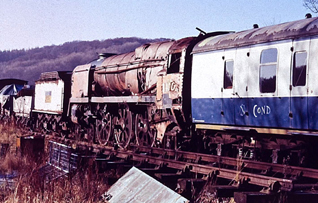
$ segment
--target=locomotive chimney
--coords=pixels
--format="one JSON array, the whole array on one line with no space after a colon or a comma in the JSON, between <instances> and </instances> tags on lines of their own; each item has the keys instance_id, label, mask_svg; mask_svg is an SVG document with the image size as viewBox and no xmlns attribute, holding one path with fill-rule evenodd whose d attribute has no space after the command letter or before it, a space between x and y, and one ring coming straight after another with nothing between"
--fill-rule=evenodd
<instances>
[{"instance_id":1,"label":"locomotive chimney","mask_svg":"<svg viewBox=\"0 0 318 203\"><path fill-rule=\"evenodd\" d=\"M305 15L306 19L311 18L312 18L312 15L309 13L308 13Z\"/></svg>"},{"instance_id":2,"label":"locomotive chimney","mask_svg":"<svg viewBox=\"0 0 318 203\"><path fill-rule=\"evenodd\" d=\"M99 55L99 59L104 59L114 55L118 55L114 53L100 53Z\"/></svg>"}]
</instances>

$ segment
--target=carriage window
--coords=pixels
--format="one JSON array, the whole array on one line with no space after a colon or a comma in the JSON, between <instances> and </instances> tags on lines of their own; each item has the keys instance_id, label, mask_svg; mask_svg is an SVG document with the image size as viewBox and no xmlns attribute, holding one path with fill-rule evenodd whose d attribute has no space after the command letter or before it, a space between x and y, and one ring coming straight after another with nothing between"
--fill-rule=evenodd
<instances>
[{"instance_id":1,"label":"carriage window","mask_svg":"<svg viewBox=\"0 0 318 203\"><path fill-rule=\"evenodd\" d=\"M293 86L305 86L306 84L306 71L307 57L307 53L305 52L297 52L294 54L293 71Z\"/></svg>"},{"instance_id":2,"label":"carriage window","mask_svg":"<svg viewBox=\"0 0 318 203\"><path fill-rule=\"evenodd\" d=\"M260 62L259 77L260 92L263 93L271 93L276 91L276 79L277 59L277 49L274 48L270 49L262 50Z\"/></svg>"},{"instance_id":3,"label":"carriage window","mask_svg":"<svg viewBox=\"0 0 318 203\"><path fill-rule=\"evenodd\" d=\"M229 61L225 61L224 68L224 81L223 88L226 89L231 89L233 86L233 73L234 61L232 60L227 60Z\"/></svg>"}]
</instances>

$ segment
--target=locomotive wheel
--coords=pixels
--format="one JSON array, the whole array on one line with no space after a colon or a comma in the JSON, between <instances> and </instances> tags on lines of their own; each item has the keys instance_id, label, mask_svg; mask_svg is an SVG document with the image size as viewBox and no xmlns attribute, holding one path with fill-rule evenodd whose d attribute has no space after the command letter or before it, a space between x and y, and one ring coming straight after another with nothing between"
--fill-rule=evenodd
<instances>
[{"instance_id":1,"label":"locomotive wheel","mask_svg":"<svg viewBox=\"0 0 318 203\"><path fill-rule=\"evenodd\" d=\"M97 140L99 144L105 145L109 142L110 136L112 133L112 117L110 113L106 113L105 117L104 115L102 119L103 120L97 120L96 123L96 130Z\"/></svg>"},{"instance_id":2,"label":"locomotive wheel","mask_svg":"<svg viewBox=\"0 0 318 203\"><path fill-rule=\"evenodd\" d=\"M135 127L136 143L137 145L146 146L151 146L153 143L154 139L151 133L148 132L149 126L148 120L141 114L136 114L135 121Z\"/></svg>"},{"instance_id":3,"label":"locomotive wheel","mask_svg":"<svg viewBox=\"0 0 318 203\"><path fill-rule=\"evenodd\" d=\"M131 139L132 127L132 113L126 108L119 110L119 116L114 117L114 135L116 143L118 146L118 147L126 149L129 144Z\"/></svg>"}]
</instances>

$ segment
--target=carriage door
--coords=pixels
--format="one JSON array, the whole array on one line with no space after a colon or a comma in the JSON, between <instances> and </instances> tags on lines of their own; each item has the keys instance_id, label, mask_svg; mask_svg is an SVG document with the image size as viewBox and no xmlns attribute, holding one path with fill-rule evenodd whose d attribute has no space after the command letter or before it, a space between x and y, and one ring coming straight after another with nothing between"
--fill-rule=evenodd
<instances>
[{"instance_id":1,"label":"carriage door","mask_svg":"<svg viewBox=\"0 0 318 203\"><path fill-rule=\"evenodd\" d=\"M291 68L290 94L290 110L289 117L291 122L290 123L292 128L301 129L308 129L308 108L307 93L308 85L307 87L308 59L308 55L309 45L310 40L305 40L295 40L293 43L293 48Z\"/></svg>"},{"instance_id":2,"label":"carriage door","mask_svg":"<svg viewBox=\"0 0 318 203\"><path fill-rule=\"evenodd\" d=\"M234 72L235 60L234 62L235 57L236 49L232 49L234 50L228 50L224 52L224 56L222 57L223 61L224 74L223 75L223 85L221 89L222 98L222 102L221 119L222 124L230 125L234 125L235 124L234 119L235 121L234 112L234 104L233 100L234 94L233 86Z\"/></svg>"}]
</instances>

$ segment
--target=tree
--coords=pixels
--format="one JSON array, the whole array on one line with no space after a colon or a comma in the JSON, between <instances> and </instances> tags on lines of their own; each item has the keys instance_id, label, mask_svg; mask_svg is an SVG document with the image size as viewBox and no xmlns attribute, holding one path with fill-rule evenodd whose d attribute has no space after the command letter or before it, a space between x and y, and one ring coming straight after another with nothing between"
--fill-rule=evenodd
<instances>
[{"instance_id":1,"label":"tree","mask_svg":"<svg viewBox=\"0 0 318 203\"><path fill-rule=\"evenodd\" d=\"M318 0L303 0L304 4L303 2L304 7L305 7L314 13L318 13Z\"/></svg>"}]
</instances>

